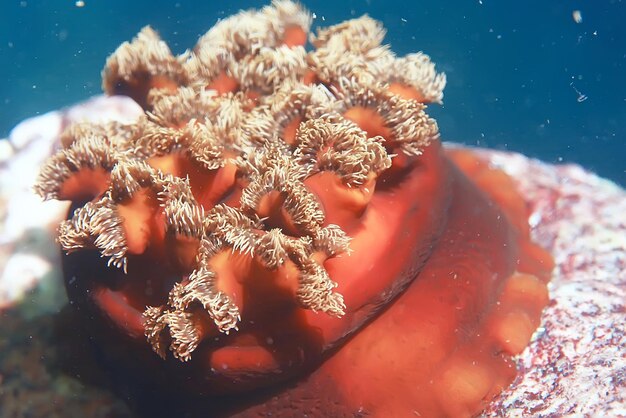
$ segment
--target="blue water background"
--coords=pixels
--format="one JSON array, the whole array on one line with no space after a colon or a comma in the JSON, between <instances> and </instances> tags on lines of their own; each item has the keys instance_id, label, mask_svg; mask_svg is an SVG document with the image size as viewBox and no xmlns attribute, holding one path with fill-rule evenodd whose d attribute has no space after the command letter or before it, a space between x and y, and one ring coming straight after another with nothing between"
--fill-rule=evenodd
<instances>
[{"instance_id":1,"label":"blue water background","mask_svg":"<svg viewBox=\"0 0 626 418\"><path fill-rule=\"evenodd\" d=\"M388 31L386 40L398 55L420 50L428 53L448 77L443 106L433 106L429 112L437 118L443 139L469 144L516 151L551 162L575 162L626 186L626 3L621 1L528 1L522 2L487 0L429 1L360 0L356 1L309 1L304 4L316 14L315 25L328 25L366 13L383 22ZM5 137L13 126L22 119L73 103L100 92L100 72L106 58L122 42L130 39L145 25L152 25L169 44L175 54L193 46L198 37L218 20L243 8L260 7L267 3L258 1L169 1L85 0L81 8L72 0L0 0L0 137ZM576 23L572 15L574 9L581 12L582 22Z\"/></svg>"}]
</instances>

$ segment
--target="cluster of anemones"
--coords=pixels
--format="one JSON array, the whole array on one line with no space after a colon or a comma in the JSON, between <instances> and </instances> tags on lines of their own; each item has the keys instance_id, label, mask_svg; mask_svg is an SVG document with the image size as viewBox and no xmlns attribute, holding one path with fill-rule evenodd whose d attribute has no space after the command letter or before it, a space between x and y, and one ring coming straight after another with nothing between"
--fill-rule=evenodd
<instances>
[{"instance_id":1,"label":"cluster of anemones","mask_svg":"<svg viewBox=\"0 0 626 418\"><path fill-rule=\"evenodd\" d=\"M366 16L318 31L311 41L315 49L307 53L304 46L311 21L310 15L291 1L275 1L272 6L224 19L202 37L194 49L176 57L152 29L144 28L133 42L123 44L108 60L102 77L106 93L129 95L145 108L145 115L133 124L78 124L65 131L61 149L43 169L36 188L46 199L71 200L76 207L71 218L61 224L59 240L65 252L96 248L113 266L126 270L131 262L144 256L157 257L180 275L161 305L144 308L145 334L153 349L163 357L169 348L177 358L186 360L205 336L236 329L244 302L241 289L249 280L271 283L282 290L260 302L275 306L289 303L337 316L344 315L344 301L324 266L325 260L350 253L350 234L357 230L380 177L397 171L420 155L422 149L438 136L437 124L425 114L423 102L440 102L445 79L423 53L397 57L381 43L385 32L377 22Z\"/></svg>"}]
</instances>

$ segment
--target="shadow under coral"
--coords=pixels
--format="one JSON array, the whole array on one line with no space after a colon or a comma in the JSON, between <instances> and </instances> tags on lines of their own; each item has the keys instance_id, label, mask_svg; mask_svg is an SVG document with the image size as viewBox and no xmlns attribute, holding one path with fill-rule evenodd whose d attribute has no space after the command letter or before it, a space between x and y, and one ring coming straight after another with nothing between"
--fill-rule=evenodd
<instances>
[{"instance_id":1,"label":"shadow under coral","mask_svg":"<svg viewBox=\"0 0 626 418\"><path fill-rule=\"evenodd\" d=\"M98 334L94 335L89 328L89 318L97 313L96 308L89 312L89 305L80 304L78 309L68 306L57 317L57 333L64 354L60 364L64 371L86 383L100 387L115 394L126 402L136 415L142 417L183 417L206 416L208 410L211 417L231 416L249 405L267 404L271 398L295 385L296 381L289 380L266 389L257 389L243 395L239 394L228 396L210 396L202 390L188 390L180 380L171 385L172 374L187 376L189 381L198 382L206 371L192 361L183 363L173 358L163 360L155 355L147 344L117 338L115 327L109 328L104 327L98 328ZM110 271L105 260L96 252L71 254L63 258L64 270L67 277L72 277L67 284L68 295L78 297L76 293L81 291L72 285L76 280L105 280L96 272ZM297 341L305 341L308 348L319 351L322 343L319 333L315 328L304 326L305 318L294 316L291 321L298 322L292 327L299 330L298 335L287 335ZM277 360L293 358L293 343L280 345L275 342L266 342L279 350L274 350ZM114 288L123 284L115 283L115 275L107 275L108 285ZM127 361L128 353L133 353L137 363ZM303 367L312 371L316 364ZM146 373L146 368L151 369L150 373ZM89 272L94 274L86 278Z\"/></svg>"},{"instance_id":2,"label":"shadow under coral","mask_svg":"<svg viewBox=\"0 0 626 418\"><path fill-rule=\"evenodd\" d=\"M257 390L242 401L241 396L227 396L214 398L198 395L187 395L176 386L165 396L162 384L139 378L124 367L110 362L113 350L124 350L123 346L105 348L96 342L85 328L81 317L84 313L67 304L59 313L26 319L17 306L2 312L2 325L0 329L0 399L3 407L0 411L0 417L30 416L35 417L164 417L227 416L235 414L247 404L268 404L268 410L272 410L271 400L273 396L292 387L295 383L287 382L268 390Z\"/></svg>"}]
</instances>

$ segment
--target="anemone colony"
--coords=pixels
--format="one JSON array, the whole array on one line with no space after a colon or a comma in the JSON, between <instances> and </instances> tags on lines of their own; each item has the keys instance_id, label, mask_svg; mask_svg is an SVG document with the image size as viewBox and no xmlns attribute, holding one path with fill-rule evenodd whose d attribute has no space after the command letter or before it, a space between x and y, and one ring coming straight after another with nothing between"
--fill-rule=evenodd
<instances>
[{"instance_id":1,"label":"anemone colony","mask_svg":"<svg viewBox=\"0 0 626 418\"><path fill-rule=\"evenodd\" d=\"M221 258L251 258L242 275L257 274L260 269L287 277L285 285L294 289L297 302L303 307L337 316L344 315L344 302L322 265L326 259L348 252L350 239L339 224L328 224L320 200L306 185L330 181L353 202L355 215L362 213L381 173L390 168L393 154L401 153L414 158L438 133L436 123L425 115L422 104L393 93L390 83L425 101L440 101L446 77L436 74L428 56L417 53L399 59L385 46L380 45L386 31L375 21L366 16L319 31L313 42L316 49L308 54L301 44L311 24L311 16L291 2L279 2L258 12L244 12L222 21L201 38L194 49L176 58L153 30L146 26L133 42L123 44L107 61L102 83L107 94L128 94L146 108L146 116L135 124L75 125L63 135L63 148L42 171L36 190L45 198L87 202L60 226L59 242L66 252L96 247L111 265L126 270L129 255L138 255L167 242L166 255L174 253L185 279L173 286L166 304L145 308L146 336L157 353L166 356L165 329L170 332L172 353L182 360L188 359L201 338L193 302L199 302L222 333L236 329L241 313L232 296L220 289L212 261ZM346 113L359 108L370 109L383 119L393 141L360 128Z\"/></svg>"},{"instance_id":2,"label":"anemone colony","mask_svg":"<svg viewBox=\"0 0 626 418\"><path fill-rule=\"evenodd\" d=\"M547 269L536 267L550 258L532 250L519 201L514 195L492 196L509 216L513 226L442 156L436 122L427 116L424 103L441 102L445 78L422 52L398 57L382 42L386 32L378 22L365 16L309 33L312 16L294 2L278 0L259 11L245 11L216 23L191 50L175 57L153 29L145 27L132 42L123 44L109 58L102 75L105 93L131 96L146 112L136 123L80 124L70 127L62 137L62 149L43 167L36 189L46 199L71 200L74 212L59 228L59 242L66 253L98 254L109 262L102 272L91 260L80 274L66 272L70 297L96 307L94 328L113 323L120 334L137 341L139 336L172 367L179 363L169 357L197 364L198 380L214 394L241 392L298 375L328 356L407 288L428 258L437 270L436 239L460 231L480 243L467 251L493 246L503 261L492 261L489 251L478 254L467 269L465 255L449 265L472 278L468 289L440 284L455 302L475 294L461 309L470 317L483 318L504 287L498 284L514 276L537 300L522 304L521 337L512 341L506 327L476 345L481 351L496 339L509 355L520 351L527 343L546 301L545 284L512 271L535 273L545 281ZM511 380L509 359L497 351L497 361L486 355L485 362L496 371L483 392L473 393L458 410L472 410ZM451 325L465 322L452 302L433 309L450 309ZM472 204L478 208L461 219L458 208ZM491 173L490 169L468 163L464 170ZM493 311L503 319L491 328L496 329L510 312ZM445 378L448 386L459 383L454 374ZM457 251L455 238L441 243ZM410 309L426 309L427 301ZM432 374L431 367L413 366ZM427 275L419 286L429 286ZM313 49L304 49L309 37Z\"/></svg>"}]
</instances>

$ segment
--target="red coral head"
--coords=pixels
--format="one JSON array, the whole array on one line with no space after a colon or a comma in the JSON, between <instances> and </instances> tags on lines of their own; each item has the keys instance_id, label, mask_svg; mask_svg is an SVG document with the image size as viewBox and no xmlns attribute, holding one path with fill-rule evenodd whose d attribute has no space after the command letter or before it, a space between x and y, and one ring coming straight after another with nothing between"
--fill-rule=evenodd
<instances>
[{"instance_id":1,"label":"red coral head","mask_svg":"<svg viewBox=\"0 0 626 418\"><path fill-rule=\"evenodd\" d=\"M350 354L364 362L361 369L380 375L387 360L371 358L386 326L395 333L379 354L398 356L408 343L397 342L399 323L412 335L411 322L416 320L416 338L432 339L436 332L419 330L421 317L441 322L442 341L433 341L433 351L405 367L416 380L433 378L434 364L450 355L448 370L457 364L465 374L467 363L452 354L457 340L452 328L465 322L451 306L458 303L463 313L481 318L489 311L510 271L518 247L509 242L509 223L490 224L500 213L444 158L435 121L426 115L424 102L441 102L445 76L436 73L427 55L415 54L399 58L380 44L385 34L381 25L367 16L321 30L313 38L314 51L304 50L311 16L289 1L275 1L271 7L225 19L204 35L193 50L175 58L153 30L145 28L132 43L125 43L108 59L103 84L108 94L127 93L146 109L145 115L133 124L84 125L65 134L64 147L43 169L37 188L44 197L72 200L74 210L60 228L59 242L68 255L65 260L70 298L90 315L88 323L103 344L125 344L129 352L112 355L151 375L162 373L194 391L216 395L247 391L289 379L322 365L310 382L314 389L327 375L342 391L345 377L336 359ZM495 261L489 253L468 268L467 286L436 276L447 268L443 250L455 255L463 232L488 235L494 244L512 245ZM526 323L522 314L515 317L525 331L502 348L515 355L526 343L544 299L522 312L533 312ZM508 322L493 321L494 338L477 343L476 348L506 338ZM513 295L523 288L541 294L530 278L507 283ZM408 286L419 304L389 306ZM415 295L415 277L422 269L433 275L419 281L423 294ZM464 224L460 211L472 203L472 225ZM398 321L369 323L387 310ZM442 385L462 386L462 378L438 378ZM485 277L471 273L486 259ZM442 291L430 289L433 277L445 284ZM477 405L476 394L461 389L473 406ZM502 381L487 381L482 396ZM463 262L450 255L451 265L463 270ZM355 398L346 394L346 408L356 407ZM344 344L349 349L323 363ZM467 326L481 331L487 326L481 322ZM476 243L494 249L481 238ZM493 372L504 381L511 376ZM475 351L461 349L470 358ZM399 386L394 376L389 387ZM138 362L130 353L142 354Z\"/></svg>"}]
</instances>

